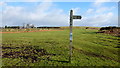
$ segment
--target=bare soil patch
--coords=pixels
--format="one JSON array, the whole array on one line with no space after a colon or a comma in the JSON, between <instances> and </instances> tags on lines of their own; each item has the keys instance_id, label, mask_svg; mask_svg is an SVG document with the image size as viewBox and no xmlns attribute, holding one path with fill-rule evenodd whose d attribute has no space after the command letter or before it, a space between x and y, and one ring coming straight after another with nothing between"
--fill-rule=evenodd
<instances>
[{"instance_id":1,"label":"bare soil patch","mask_svg":"<svg viewBox=\"0 0 120 68\"><path fill-rule=\"evenodd\" d=\"M23 47L4 47L3 45L2 49L7 50L5 49L9 50L9 52L5 51L2 51L2 58L20 58L24 60L24 61L28 61L33 63L39 61L39 58L38 57L44 56L48 56L47 60L48 59L49 59L50 54L51 56L55 56L57 54L53 54L49 53L44 49L39 49L39 47L29 47L31 46ZM19 50L19 51L18 52L18 50Z\"/></svg>"},{"instance_id":2,"label":"bare soil patch","mask_svg":"<svg viewBox=\"0 0 120 68\"><path fill-rule=\"evenodd\" d=\"M120 37L120 27L115 27L113 28L112 27L110 28L110 27L102 27L97 33L105 33L105 34L109 34L114 36L117 36ZM109 28L109 29L108 28ZM102 30L101 30L102 29Z\"/></svg>"}]
</instances>

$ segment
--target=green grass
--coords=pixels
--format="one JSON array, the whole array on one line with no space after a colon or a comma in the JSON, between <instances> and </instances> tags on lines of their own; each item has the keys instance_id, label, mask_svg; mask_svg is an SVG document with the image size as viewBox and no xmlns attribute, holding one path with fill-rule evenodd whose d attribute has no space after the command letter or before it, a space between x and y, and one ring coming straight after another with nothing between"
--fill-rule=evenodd
<instances>
[{"instance_id":1,"label":"green grass","mask_svg":"<svg viewBox=\"0 0 120 68\"><path fill-rule=\"evenodd\" d=\"M3 34L2 37L2 44L3 48L2 50L4 55L2 59L2 65L5 66L44 66L118 66L118 65L120 62L118 59L118 50L117 46L119 46L118 40L119 38L117 37L105 34L96 34L97 30L86 29L74 28L73 31L73 52L72 59L71 63L67 61L69 61L69 30L67 29L63 31L53 31L37 32L23 33ZM35 53L32 51L36 51L36 53ZM19 53L17 55L17 52L21 52ZM41 51L39 50L44 49ZM38 49L39 51L36 50ZM12 55L13 54L15 55Z\"/></svg>"}]
</instances>

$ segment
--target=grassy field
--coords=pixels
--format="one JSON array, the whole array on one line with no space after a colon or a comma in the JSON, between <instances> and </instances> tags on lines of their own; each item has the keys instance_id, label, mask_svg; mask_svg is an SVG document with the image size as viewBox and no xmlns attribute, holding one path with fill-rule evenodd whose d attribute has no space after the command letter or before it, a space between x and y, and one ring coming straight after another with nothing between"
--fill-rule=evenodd
<instances>
[{"instance_id":1,"label":"grassy field","mask_svg":"<svg viewBox=\"0 0 120 68\"><path fill-rule=\"evenodd\" d=\"M67 61L69 61L69 29L66 29L62 31L51 31L37 32L19 33L12 33L3 34L2 37L2 53L3 51L2 60L2 65L5 66L118 66L118 65L120 62L120 60L118 60L118 54L119 46L118 40L119 38L117 37L105 34L95 33L99 30L75 28L73 30L73 52L72 59L71 63Z\"/></svg>"}]
</instances>

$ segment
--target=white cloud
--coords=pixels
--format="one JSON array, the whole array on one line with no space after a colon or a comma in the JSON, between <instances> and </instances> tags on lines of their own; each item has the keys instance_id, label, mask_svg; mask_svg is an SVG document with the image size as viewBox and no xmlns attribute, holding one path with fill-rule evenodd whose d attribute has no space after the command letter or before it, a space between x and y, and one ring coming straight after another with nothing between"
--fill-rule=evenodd
<instances>
[{"instance_id":1,"label":"white cloud","mask_svg":"<svg viewBox=\"0 0 120 68\"><path fill-rule=\"evenodd\" d=\"M3 25L22 25L24 23L28 23L35 24L37 26L43 26L47 25L52 26L68 26L69 24L69 14L65 14L63 9L56 8L54 4L51 2L43 2L41 3L31 11L27 11L27 8L23 7L16 6L18 7L12 6L6 6L6 7L3 14L4 15L3 18ZM77 25L84 26L100 26L115 25L117 24L117 20L118 20L116 15L111 11L114 10L115 7L109 8L110 7L100 6L98 7L100 8L96 7L98 8L90 7L85 13L84 11L85 15L84 14L80 14L82 9L83 8L75 7L77 8L72 8L74 11L75 16L76 14L78 15L82 15L82 17L81 21L74 21L78 23L74 23L75 27L76 25L79 26Z\"/></svg>"},{"instance_id":2,"label":"white cloud","mask_svg":"<svg viewBox=\"0 0 120 68\"><path fill-rule=\"evenodd\" d=\"M52 2L54 0L6 0L6 2Z\"/></svg>"},{"instance_id":3,"label":"white cloud","mask_svg":"<svg viewBox=\"0 0 120 68\"><path fill-rule=\"evenodd\" d=\"M82 15L83 19L82 17L80 25L79 23L74 24L76 25L87 26L99 26L97 27L104 26L113 26L113 25L117 26L118 25L117 22L118 24L118 19L117 15L112 11L114 10L118 11L116 10L117 8L116 9L117 4L116 6L108 7L101 5L105 2L102 1L109 1L107 0L101 0L101 2L98 0L95 1L97 2L93 2L92 6L93 5L96 7L91 6L93 7L89 8L88 9L85 13L87 14Z\"/></svg>"},{"instance_id":4,"label":"white cloud","mask_svg":"<svg viewBox=\"0 0 120 68\"><path fill-rule=\"evenodd\" d=\"M0 10L0 25L2 25L2 12Z\"/></svg>"},{"instance_id":5,"label":"white cloud","mask_svg":"<svg viewBox=\"0 0 120 68\"><path fill-rule=\"evenodd\" d=\"M108 13L100 15L95 15L91 17L83 17L80 23L79 24L77 20L75 24L75 25L84 26L93 26L97 27L104 26L112 26L110 25L114 26L112 25L117 25L117 16L113 16L115 15L111 12ZM113 19L113 17L114 17L114 18Z\"/></svg>"},{"instance_id":6,"label":"white cloud","mask_svg":"<svg viewBox=\"0 0 120 68\"><path fill-rule=\"evenodd\" d=\"M73 12L74 10L73 14L79 14L80 12L80 8L76 7L77 8L72 8Z\"/></svg>"},{"instance_id":7,"label":"white cloud","mask_svg":"<svg viewBox=\"0 0 120 68\"><path fill-rule=\"evenodd\" d=\"M4 2L0 2L0 6L5 6L7 4Z\"/></svg>"},{"instance_id":8,"label":"white cloud","mask_svg":"<svg viewBox=\"0 0 120 68\"><path fill-rule=\"evenodd\" d=\"M108 2L119 2L119 0L95 0L93 4L94 7L101 7L103 3Z\"/></svg>"},{"instance_id":9,"label":"white cloud","mask_svg":"<svg viewBox=\"0 0 120 68\"><path fill-rule=\"evenodd\" d=\"M94 7L98 7L98 8L102 6L104 4L102 3L109 2L119 2L119 0L94 0L96 1L92 1L94 2L93 5Z\"/></svg>"},{"instance_id":10,"label":"white cloud","mask_svg":"<svg viewBox=\"0 0 120 68\"><path fill-rule=\"evenodd\" d=\"M92 8L88 9L86 12L87 14L94 13L94 9L90 9Z\"/></svg>"},{"instance_id":11,"label":"white cloud","mask_svg":"<svg viewBox=\"0 0 120 68\"><path fill-rule=\"evenodd\" d=\"M118 2L120 0L52 0L52 2L93 2L97 1L104 2ZM43 0L4 0L7 2L40 2L45 1ZM51 0L45 0L47 2L51 2Z\"/></svg>"},{"instance_id":12,"label":"white cloud","mask_svg":"<svg viewBox=\"0 0 120 68\"><path fill-rule=\"evenodd\" d=\"M114 7L101 7L96 10L96 13L101 13L106 11L110 11L114 9L116 7L112 6Z\"/></svg>"},{"instance_id":13,"label":"white cloud","mask_svg":"<svg viewBox=\"0 0 120 68\"><path fill-rule=\"evenodd\" d=\"M65 14L64 14L62 9L53 8L54 4L53 6L53 3L49 2L50 3L46 2L43 2L41 3L31 11L27 11L27 8L23 7L15 6L6 6L5 10L3 12L3 26L8 25L22 25L24 23L28 23L35 24L37 26L46 26L44 25L51 26L59 26L68 25L68 18L67 20L68 16Z\"/></svg>"},{"instance_id":14,"label":"white cloud","mask_svg":"<svg viewBox=\"0 0 120 68\"><path fill-rule=\"evenodd\" d=\"M4 2L0 2L0 6L4 4Z\"/></svg>"},{"instance_id":15,"label":"white cloud","mask_svg":"<svg viewBox=\"0 0 120 68\"><path fill-rule=\"evenodd\" d=\"M95 0L95 2L109 2L116 1L120 1L118 0Z\"/></svg>"}]
</instances>

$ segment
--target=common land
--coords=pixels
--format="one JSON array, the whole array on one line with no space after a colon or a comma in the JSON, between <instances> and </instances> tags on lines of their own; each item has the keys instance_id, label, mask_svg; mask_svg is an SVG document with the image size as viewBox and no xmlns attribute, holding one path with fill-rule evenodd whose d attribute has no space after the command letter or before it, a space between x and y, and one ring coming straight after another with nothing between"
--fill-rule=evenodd
<instances>
[{"instance_id":1,"label":"common land","mask_svg":"<svg viewBox=\"0 0 120 68\"><path fill-rule=\"evenodd\" d=\"M73 28L73 51L71 64L69 61L69 28L65 27L67 28L62 28L61 30L55 31L42 31L30 32L12 33L3 33L2 36L2 65L5 66L118 66L120 62L119 57L119 47L120 49L119 41L119 37L110 35L108 34L101 33L97 33L98 31L98 29L87 29L83 27L79 27Z\"/></svg>"}]
</instances>

